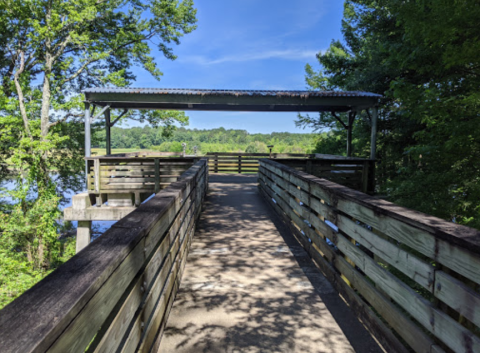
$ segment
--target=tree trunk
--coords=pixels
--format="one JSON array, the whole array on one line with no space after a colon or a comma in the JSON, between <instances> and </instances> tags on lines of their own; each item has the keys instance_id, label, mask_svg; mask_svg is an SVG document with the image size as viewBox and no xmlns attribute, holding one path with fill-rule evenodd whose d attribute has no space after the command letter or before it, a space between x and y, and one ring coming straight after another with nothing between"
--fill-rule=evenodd
<instances>
[{"instance_id":1,"label":"tree trunk","mask_svg":"<svg viewBox=\"0 0 480 353\"><path fill-rule=\"evenodd\" d=\"M52 70L52 60L51 55L47 53L46 56L46 65L43 86L42 95L41 118L41 139L45 140L48 134L49 130L49 115L51 95L50 86L50 77Z\"/></svg>"}]
</instances>

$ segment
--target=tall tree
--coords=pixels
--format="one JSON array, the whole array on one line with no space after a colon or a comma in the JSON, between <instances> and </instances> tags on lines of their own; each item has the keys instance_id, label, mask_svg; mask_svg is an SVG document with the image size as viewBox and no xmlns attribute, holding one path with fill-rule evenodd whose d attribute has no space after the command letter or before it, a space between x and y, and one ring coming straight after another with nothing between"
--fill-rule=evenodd
<instances>
[{"instance_id":1,"label":"tall tree","mask_svg":"<svg viewBox=\"0 0 480 353\"><path fill-rule=\"evenodd\" d=\"M480 34L480 29L476 23L480 15L479 2L472 0L417 0L402 2L391 0L346 0L342 24L343 40L334 41L325 53L319 53L317 57L321 66L318 72L307 66L307 84L313 89L327 88L371 91L385 95L379 121L378 175L381 188L394 202L450 220L480 228L480 166L478 162L480 155L479 93L480 45L476 39ZM357 119L356 151L360 156L368 143L364 133L368 126L363 119ZM300 117L298 124L324 127L329 121L322 117ZM337 124L329 135L333 146L343 133ZM323 147L330 144L328 140L323 140Z\"/></svg>"},{"instance_id":2,"label":"tall tree","mask_svg":"<svg viewBox=\"0 0 480 353\"><path fill-rule=\"evenodd\" d=\"M1 214L0 233L0 267L5 268L6 259L26 260L33 271L46 271L61 261L62 253L57 238L58 203L60 198L57 186L68 187L75 180L72 176L82 170L83 161L82 124L83 95L79 93L84 87L99 86L128 86L136 79L131 70L134 65L141 66L158 80L162 74L154 59L151 43L155 43L159 52L169 59L175 59L171 44L179 44L181 36L195 29L196 13L192 0L3 0L0 4L0 130L0 156L3 161L0 177L6 173L5 163L17 170L17 188L8 194L15 201ZM182 113L171 112L153 113L143 115L131 115L130 118L145 119L153 123L171 126L174 121L186 122L188 118ZM54 181L50 174L53 169L58 175Z\"/></svg>"}]
</instances>

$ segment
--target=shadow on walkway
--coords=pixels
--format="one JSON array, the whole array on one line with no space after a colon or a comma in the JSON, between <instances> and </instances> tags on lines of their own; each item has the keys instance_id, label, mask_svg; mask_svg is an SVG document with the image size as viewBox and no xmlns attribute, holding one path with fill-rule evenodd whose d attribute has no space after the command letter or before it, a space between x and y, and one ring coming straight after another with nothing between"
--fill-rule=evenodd
<instances>
[{"instance_id":1,"label":"shadow on walkway","mask_svg":"<svg viewBox=\"0 0 480 353\"><path fill-rule=\"evenodd\" d=\"M168 320L160 349L162 352L383 352L380 348L338 295L275 213L264 201L257 191L256 176L216 175L210 177L210 190L193 240L181 286Z\"/></svg>"}]
</instances>

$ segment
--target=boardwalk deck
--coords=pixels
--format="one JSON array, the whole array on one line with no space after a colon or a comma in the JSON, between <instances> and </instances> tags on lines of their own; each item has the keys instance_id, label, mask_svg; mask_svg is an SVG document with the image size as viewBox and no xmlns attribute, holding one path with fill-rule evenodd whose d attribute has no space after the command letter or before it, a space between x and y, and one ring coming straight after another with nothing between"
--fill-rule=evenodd
<instances>
[{"instance_id":1,"label":"boardwalk deck","mask_svg":"<svg viewBox=\"0 0 480 353\"><path fill-rule=\"evenodd\" d=\"M307 254L272 210L259 195L256 186L256 176L210 175L210 191L193 240L181 286L169 317L159 351L164 352L368 352L374 353L382 351L328 282L313 264Z\"/></svg>"}]
</instances>

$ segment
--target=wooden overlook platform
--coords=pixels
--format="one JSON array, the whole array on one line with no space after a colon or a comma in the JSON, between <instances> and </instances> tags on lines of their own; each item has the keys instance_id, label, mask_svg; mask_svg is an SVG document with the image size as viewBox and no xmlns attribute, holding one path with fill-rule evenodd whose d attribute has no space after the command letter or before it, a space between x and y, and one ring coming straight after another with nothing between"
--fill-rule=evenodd
<instances>
[{"instance_id":1,"label":"wooden overlook platform","mask_svg":"<svg viewBox=\"0 0 480 353\"><path fill-rule=\"evenodd\" d=\"M322 156L292 159L251 157L249 174L219 173L221 162L240 158L232 157L170 159L138 155L134 161L100 159L92 164L91 190L83 198L85 209L73 208L67 212L92 218L95 210L121 209L119 221L71 259L0 312L0 352L339 352L438 352L480 352L480 235L478 231L397 206L367 194L373 171L370 161ZM128 189L103 187L120 183L138 175L139 169L147 180L127 197L122 196ZM157 195L136 206L134 201L148 191ZM171 180L162 182L162 168L168 170ZM132 202L129 206L110 204L123 199ZM102 178L102 168L111 175Z\"/></svg>"}]
</instances>

